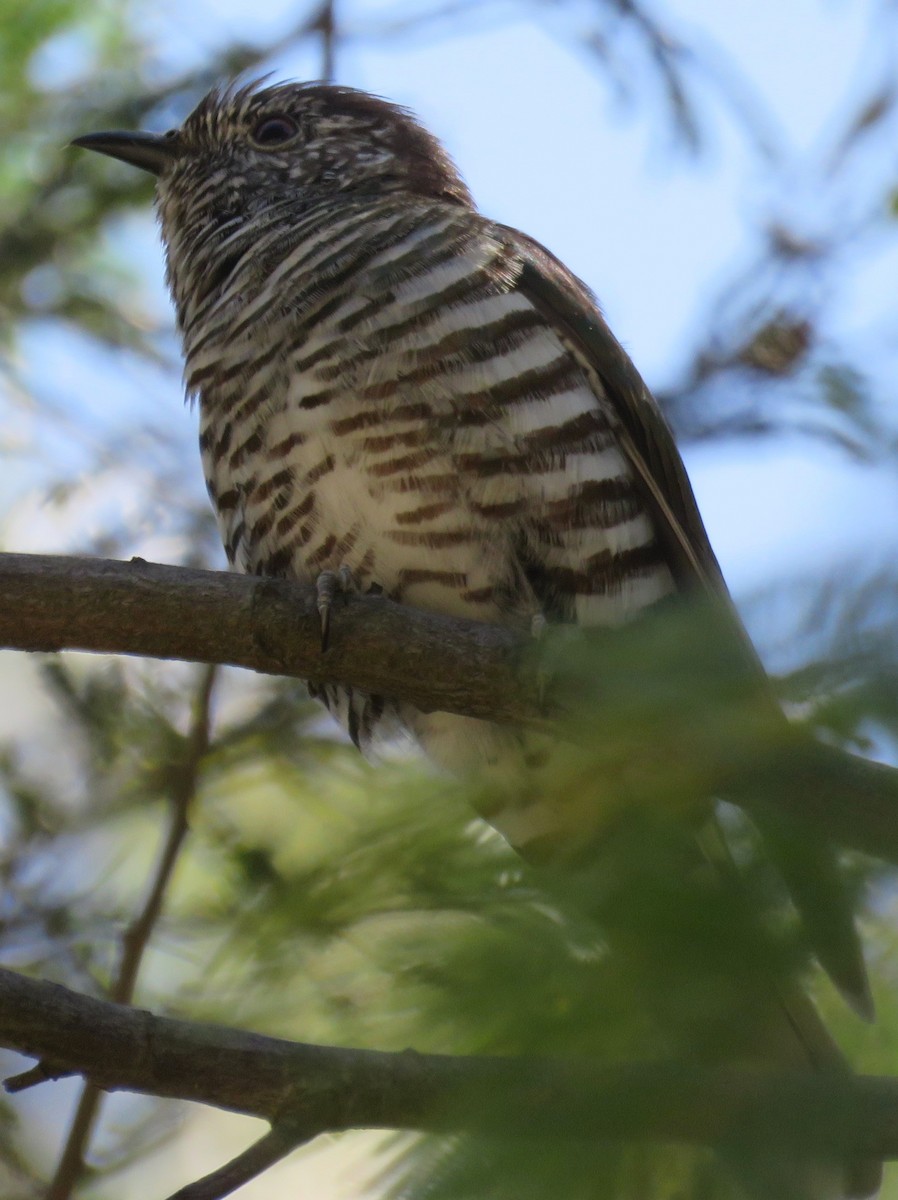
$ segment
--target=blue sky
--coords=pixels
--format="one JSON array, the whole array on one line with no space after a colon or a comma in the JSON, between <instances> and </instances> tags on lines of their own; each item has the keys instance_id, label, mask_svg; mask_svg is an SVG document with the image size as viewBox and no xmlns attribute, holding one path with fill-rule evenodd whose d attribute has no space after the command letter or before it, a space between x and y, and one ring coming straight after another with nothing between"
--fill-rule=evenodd
<instances>
[{"instance_id":1,"label":"blue sky","mask_svg":"<svg viewBox=\"0 0 898 1200\"><path fill-rule=\"evenodd\" d=\"M673 145L657 103L622 105L587 59L544 25L525 21L433 42L380 50L352 48L338 60L340 79L399 99L413 107L448 143L483 210L540 238L592 286L614 328L651 384L673 382L700 331L713 285L748 260L759 218L786 213L810 232L828 217L815 193L820 159L841 133L840 120L872 85L858 61L887 63L889 48L869 48L875 4L753 3L749 0L679 0L655 7L661 19L706 50L724 71L739 71L788 167L774 189L712 83L704 87L710 146L697 162ZM876 513L870 538L895 539L892 518L898 499L893 469L852 468L837 454L792 438L782 445L736 444L687 453L687 460L713 541L735 589L752 588L779 571L810 565L824 546L837 555L858 550L857 509ZM844 318L864 330L894 315L894 282L898 261L898 238L887 228L876 245L859 247L843 281L852 291L853 309ZM865 165L871 179L880 164ZM284 71L303 70L286 61Z\"/></svg>"},{"instance_id":2,"label":"blue sky","mask_svg":"<svg viewBox=\"0 0 898 1200\"><path fill-rule=\"evenodd\" d=\"M532 5L535 19L481 20L464 34L436 26L431 36L369 43L360 36L386 13L421 11L421 5L341 0L339 18L359 36L338 57L338 81L382 93L415 109L450 148L484 211L541 239L595 289L613 327L652 386L674 383L704 325L714 287L751 262L760 223L784 215L811 234L898 176L898 155L861 154L845 193L827 191L823 164L841 134L840 120L897 68L898 48L876 31L896 32L880 15L887 0L659 0L652 8L677 34L707 52L724 76L740 75L784 164L774 179L750 149L713 81L698 82L709 147L696 161L674 145L646 64L631 54L634 100L625 103L568 39L569 24L552 19L551 5ZM737 594L811 567L822 552L833 561L851 562L896 551L898 492L893 462L855 466L815 441L794 438L687 448L686 458L713 542ZM126 358L78 346L38 325L25 337L20 354L30 382L73 410L86 436L114 443L153 406L168 425L201 494L194 414L183 407L178 376L139 370ZM898 359L898 223L882 223L843 254L827 336L862 344L884 396L893 395ZM211 49L234 38L263 39L296 19L297 0L260 1L249 16L244 0L147 0L139 9L158 72L206 61ZM147 461L143 475L105 477L86 489L80 508L66 517L45 503L45 471L32 465L8 473L0 488L29 491L6 523L5 549L65 549L82 534L99 536L123 515L137 519L155 462ZM170 320L152 213L147 210L118 221L108 244L140 268L142 284L134 315ZM285 1169L278 1189L265 1179L245 1190L246 1199L284 1193L288 1176L323 1200L358 1194L358 1185L334 1182L346 1168L321 1166L322 1177L310 1181L309 1166ZM81 451L38 410L16 410L23 443L35 437L57 461L76 461ZM220 1162L223 1146L211 1136L201 1163L195 1143L184 1143L159 1166L183 1178ZM128 552L169 560L177 551L153 525L161 510L149 509ZM319 56L310 46L273 64L282 77L315 77ZM53 73L66 61L76 66L66 81L90 89L90 71L77 69L79 45L68 43L40 69ZM18 688L15 721L36 725L46 717L34 689ZM235 1118L219 1114L205 1119L227 1141ZM158 1173L132 1194L158 1194ZM583 24L591 6L582 0Z\"/></svg>"},{"instance_id":3,"label":"blue sky","mask_svg":"<svg viewBox=\"0 0 898 1200\"><path fill-rule=\"evenodd\" d=\"M596 291L611 325L653 388L675 385L707 326L720 288L754 262L762 226L779 220L810 239L847 225L872 201L882 206L881 217L836 255L828 273L800 281L827 297L822 335L835 347L859 348L897 442L894 400L898 363L894 282L898 272L898 223L885 212L885 198L898 173L898 155L883 137L856 151L839 179L827 170L848 118L898 72L896 21L887 19L888 0L726 0L657 0L652 10L670 34L694 50L698 66L687 75L703 121L704 149L694 158L673 137L654 72L623 22L613 54L625 66L627 99L575 40L594 18L590 4L490 6L461 25L445 20L412 37L376 30L430 6L393 0L341 0L336 13L346 36L337 55L337 81L372 90L408 105L446 142L484 211L541 239ZM4 434L41 449L42 458L10 459L0 485L4 505L12 498L3 534L10 550L65 550L102 536L123 514L140 517L134 539L122 551L165 560L179 555L173 512L143 502L161 463L148 457L136 473L91 479L78 506L65 513L44 503L60 463L80 470L90 444L114 447L149 414L166 427L196 497L203 496L193 413L183 407L178 377L34 322L21 341L20 366L40 404L13 407ZM896 554L898 478L887 446L877 462L855 462L812 438L796 436L683 447L709 533L737 600L781 579L821 571L821 561L856 573ZM240 38L263 42L296 24L296 0L268 0L249 15L243 0L140 0L134 11L147 42L147 70L161 79L188 66L204 66L213 50ZM139 270L140 284L129 307L134 321L172 328L153 214L149 208L121 217L109 231L106 252ZM91 92L91 58L85 40L68 36L38 58L35 76ZM270 66L282 78L312 78L320 72L320 51L311 43L281 54ZM773 156L773 166L758 153L727 97L746 98ZM69 426L52 419L53 403L73 418ZM168 124L186 114L158 114Z\"/></svg>"},{"instance_id":4,"label":"blue sky","mask_svg":"<svg viewBox=\"0 0 898 1200\"><path fill-rule=\"evenodd\" d=\"M850 207L893 173L896 161L860 160L855 188L829 193L822 168L847 116L895 66L896 47L878 35L880 0L790 0L789 4L739 0L668 0L653 7L661 22L711 63L714 71L693 75L708 144L697 160L676 145L658 99L657 81L644 58L629 52L633 100L623 101L570 35L577 27L577 11L566 7L564 19L549 6L520 7L534 18L475 18L459 33L450 22L434 25L426 36L367 38L386 16L422 12L422 4L343 0L337 15L350 36L337 61L338 81L379 92L412 107L447 143L485 212L525 230L546 243L596 290L611 324L651 385L674 383L706 321L715 286L751 262L760 223L783 216L811 236L834 219L833 204ZM822 549L836 557L858 551L868 541L893 548L896 483L893 468L852 465L814 442L793 438L773 444L754 442L687 450L686 457L713 541L737 593L814 562ZM205 61L211 49L235 36L257 40L286 29L296 18L295 2L271 0L248 17L245 4L161 1L139 8L141 24L154 41L157 71ZM898 243L895 226L884 220L877 234L854 246L841 265L834 337L867 339L872 366L886 387L898 360L892 335ZM123 222L112 242L142 263L149 306L165 314L161 256L148 213ZM713 77L739 81L783 165L773 175L752 149ZM321 70L318 51L310 45L275 59L274 72L283 77L313 77ZM173 388L172 419L192 438L192 418L181 410ZM584 0L578 17L585 28L591 8ZM859 510L865 514L861 538L856 524ZM127 407L111 420L126 420Z\"/></svg>"}]
</instances>

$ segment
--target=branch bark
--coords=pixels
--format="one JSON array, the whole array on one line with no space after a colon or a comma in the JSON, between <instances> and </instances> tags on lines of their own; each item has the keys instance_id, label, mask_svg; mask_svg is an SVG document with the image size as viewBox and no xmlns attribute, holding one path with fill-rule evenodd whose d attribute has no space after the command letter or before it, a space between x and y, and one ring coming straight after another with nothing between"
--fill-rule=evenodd
<instances>
[{"instance_id":1,"label":"branch bark","mask_svg":"<svg viewBox=\"0 0 898 1200\"><path fill-rule=\"evenodd\" d=\"M0 554L0 647L47 652L78 650L232 665L270 674L341 683L407 699L425 711L441 710L511 723L536 719L535 689L523 688L516 670L524 639L508 629L406 608L381 597L348 597L337 605L329 649L322 655L315 589L291 581L147 563L42 555Z\"/></svg>"},{"instance_id":2,"label":"branch bark","mask_svg":"<svg viewBox=\"0 0 898 1200\"><path fill-rule=\"evenodd\" d=\"M529 637L510 629L403 607L382 597L347 597L335 614L328 651L321 653L319 620L314 589L296 582L146 563L35 555L0 554L0 647L31 651L80 650L233 665L265 673L343 684L408 701L424 711L444 711L493 721L547 728L550 722L538 703L539 685L533 663L526 662ZM742 756L731 775L720 781L719 793L751 810L774 805L840 844L898 864L898 770L805 739L769 760L749 763Z\"/></svg>"},{"instance_id":3,"label":"branch bark","mask_svg":"<svg viewBox=\"0 0 898 1200\"><path fill-rule=\"evenodd\" d=\"M72 992L67 988L0 969L0 1044L81 1073L99 1087L194 1101L267 1119L278 1128L302 1131L302 1138L355 1128L383 1128L435 1132L472 1130L518 1136L668 1140L696 1144L722 1144L751 1137L756 1148L767 1139L794 1152L898 1158L898 1081L837 1072L785 1073L672 1064L611 1064L393 1053L295 1043L235 1029L167 1018Z\"/></svg>"}]
</instances>

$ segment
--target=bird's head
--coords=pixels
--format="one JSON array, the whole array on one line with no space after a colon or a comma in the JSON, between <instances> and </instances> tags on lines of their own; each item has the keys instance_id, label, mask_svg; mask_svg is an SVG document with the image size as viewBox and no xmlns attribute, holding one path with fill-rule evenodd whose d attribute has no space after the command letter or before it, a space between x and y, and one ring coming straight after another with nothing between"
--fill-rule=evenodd
<instances>
[{"instance_id":1,"label":"bird's head","mask_svg":"<svg viewBox=\"0 0 898 1200\"><path fill-rule=\"evenodd\" d=\"M114 157L156 175L164 233L186 220L226 222L242 216L250 218L268 206L293 199L302 207L337 194L402 192L465 205L472 203L469 193L444 148L405 109L359 90L323 84L285 84L264 88L256 84L218 88L208 93L180 127L163 134L120 132L93 133L76 139L73 144Z\"/></svg>"},{"instance_id":2,"label":"bird's head","mask_svg":"<svg viewBox=\"0 0 898 1200\"><path fill-rule=\"evenodd\" d=\"M351 196L376 202L392 192L467 206L473 201L445 149L405 109L358 90L323 84L284 84L264 88L257 82L242 86L231 85L210 91L179 128L160 134L114 131L75 138L75 145L103 153L154 174L157 178L157 204L166 251L167 275L182 327L209 296L219 294L237 264L253 264L255 248L265 230L288 237L298 218L316 207L326 218L333 205Z\"/></svg>"}]
</instances>

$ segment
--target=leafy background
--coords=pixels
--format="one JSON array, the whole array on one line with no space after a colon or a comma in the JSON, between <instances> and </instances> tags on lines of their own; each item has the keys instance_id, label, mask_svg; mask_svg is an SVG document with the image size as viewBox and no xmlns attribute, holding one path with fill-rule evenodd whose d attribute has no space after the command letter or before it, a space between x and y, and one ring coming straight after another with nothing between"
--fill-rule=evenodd
<instances>
[{"instance_id":1,"label":"leafy background","mask_svg":"<svg viewBox=\"0 0 898 1200\"><path fill-rule=\"evenodd\" d=\"M70 137L99 128L166 128L180 121L210 84L240 71L304 78L327 75L413 105L448 142L487 211L542 238L591 284L672 419L741 609L785 699L830 736L883 758L893 754L895 728L895 322L898 10L889 2L710 5L708 0L404 3L226 5L13 1L0 10L0 440L3 549L101 554L221 567L222 556L202 489L192 417L180 404L180 363L151 215L152 183L119 165L65 149ZM135 1001L158 1011L226 1021L311 1041L440 1051L594 1053L614 1058L671 1050L647 1012L657 988L711 979L723 945L745 949L763 924L765 952L802 969L857 1065L882 1074L896 1069L894 886L877 864L848 861L860 893L880 1021L864 1028L812 973L793 923L766 918L781 909L769 871L747 850L747 905L734 905L689 890L655 892L654 864L680 848L662 813L648 816L619 854L627 869L611 899L601 879L552 880L527 869L475 819L458 787L405 756L373 768L347 748L297 684L169 663L0 655L0 946L5 963L102 995L115 990L129 925L148 892L172 806L190 799L190 830L141 961ZM314 1148L244 1190L259 1198L311 1187L321 1196L711 1195L731 1185L770 1195L747 1167L682 1153L519 1145L499 1139L423 1140L352 1134ZM105 1100L76 1189L80 1196L156 1198L215 1166L256 1133L249 1121L131 1096ZM0 1191L9 1198L43 1196L68 1133L80 1086L69 1080L0 1103ZM608 928L640 953L621 964L602 952ZM196 732L210 710L211 742L196 755ZM572 764L569 785L585 787L590 765ZM73 1195L74 1171L55 1195Z\"/></svg>"}]
</instances>

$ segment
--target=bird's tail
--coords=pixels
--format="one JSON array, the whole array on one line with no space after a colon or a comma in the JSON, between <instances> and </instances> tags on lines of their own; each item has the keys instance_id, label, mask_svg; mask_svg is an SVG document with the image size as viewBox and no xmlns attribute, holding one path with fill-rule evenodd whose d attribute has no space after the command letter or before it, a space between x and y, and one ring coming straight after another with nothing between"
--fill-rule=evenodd
<instances>
[{"instance_id":1,"label":"bird's tail","mask_svg":"<svg viewBox=\"0 0 898 1200\"><path fill-rule=\"evenodd\" d=\"M818 843L805 847L806 852L797 855L784 827L778 824L771 848L771 829L762 829L766 847L773 850L774 858L807 925L808 904L817 899L826 911L812 915L811 940L823 965L844 994L863 1017L872 1014L872 1000L851 911L840 879L836 876L834 855L828 843ZM811 1070L831 1073L850 1072L851 1067L808 995L788 973L772 973L766 979L752 1019L745 1024L745 1045L732 1047L738 1057L780 1069ZM801 1177L791 1181L794 1192L811 1200L838 1200L874 1196L882 1183L882 1163L868 1159L855 1159L838 1165L801 1166ZM703 830L699 844L717 872L739 888L738 870L720 826L714 820Z\"/></svg>"}]
</instances>

